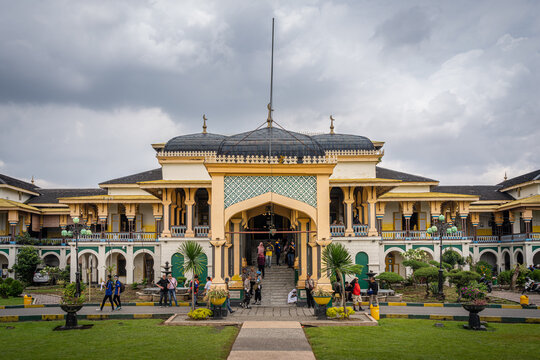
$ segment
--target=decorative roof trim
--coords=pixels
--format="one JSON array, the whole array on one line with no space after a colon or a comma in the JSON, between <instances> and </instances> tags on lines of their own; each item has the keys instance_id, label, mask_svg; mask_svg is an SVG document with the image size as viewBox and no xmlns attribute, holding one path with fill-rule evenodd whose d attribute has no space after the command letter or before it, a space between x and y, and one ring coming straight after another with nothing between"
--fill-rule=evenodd
<instances>
[{"instance_id":1,"label":"decorative roof trim","mask_svg":"<svg viewBox=\"0 0 540 360\"><path fill-rule=\"evenodd\" d=\"M0 199L0 209L3 210L13 210L15 209L39 214L40 210L32 206L22 203L17 202L12 200L4 199Z\"/></svg>"},{"instance_id":2,"label":"decorative roof trim","mask_svg":"<svg viewBox=\"0 0 540 360\"><path fill-rule=\"evenodd\" d=\"M15 191L22 192L32 195L37 196L41 195L38 192L34 191L26 190L26 189L11 185L7 184L0 184L0 188L8 188Z\"/></svg>"},{"instance_id":3,"label":"decorative roof trim","mask_svg":"<svg viewBox=\"0 0 540 360\"><path fill-rule=\"evenodd\" d=\"M503 192L504 192L519 188L527 186L536 184L540 184L540 180L532 180L530 181L529 181L513 185L505 188L502 188L498 191Z\"/></svg>"},{"instance_id":4,"label":"decorative roof trim","mask_svg":"<svg viewBox=\"0 0 540 360\"><path fill-rule=\"evenodd\" d=\"M512 201L505 204L499 206L497 210L507 210L513 208L525 206L535 206L540 207L540 195L534 195L528 197Z\"/></svg>"},{"instance_id":5,"label":"decorative roof trim","mask_svg":"<svg viewBox=\"0 0 540 360\"><path fill-rule=\"evenodd\" d=\"M478 201L479 197L474 195L457 194L441 193L428 192L424 193L392 193L390 192L383 195L378 198L381 201L389 201L412 200L438 200L442 199L464 201L464 200L473 201Z\"/></svg>"}]
</instances>

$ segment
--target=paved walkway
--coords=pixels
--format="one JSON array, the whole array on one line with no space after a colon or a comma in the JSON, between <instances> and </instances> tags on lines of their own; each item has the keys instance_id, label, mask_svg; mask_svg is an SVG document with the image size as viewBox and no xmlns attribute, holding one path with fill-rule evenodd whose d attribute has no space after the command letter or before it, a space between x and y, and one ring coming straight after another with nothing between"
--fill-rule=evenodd
<instances>
[{"instance_id":1,"label":"paved walkway","mask_svg":"<svg viewBox=\"0 0 540 360\"><path fill-rule=\"evenodd\" d=\"M488 296L495 297L496 297L504 299L515 302L519 304L520 300L520 298L522 294L518 292L506 291L492 291L492 293ZM534 294L528 293L526 294L529 298L529 303L532 304L540 305L540 294Z\"/></svg>"},{"instance_id":2,"label":"paved walkway","mask_svg":"<svg viewBox=\"0 0 540 360\"><path fill-rule=\"evenodd\" d=\"M36 304L59 304L61 300L61 296L57 295L47 294L36 294L30 293L29 295L34 299L33 303Z\"/></svg>"},{"instance_id":3,"label":"paved walkway","mask_svg":"<svg viewBox=\"0 0 540 360\"><path fill-rule=\"evenodd\" d=\"M299 322L295 321L245 321L236 339L228 358L230 360L243 360L247 359L268 360L292 359L303 360L316 360L309 343Z\"/></svg>"},{"instance_id":4,"label":"paved walkway","mask_svg":"<svg viewBox=\"0 0 540 360\"><path fill-rule=\"evenodd\" d=\"M296 320L300 321L314 318L312 309L298 307L275 307L253 306L250 310L238 308L233 315L229 314L228 319L233 320L239 319L240 320L248 319L259 320ZM427 307L405 306L380 306L380 314L400 314L423 315L451 315L458 316L469 315L462 307ZM112 312L120 314L186 314L190 309L189 307L168 307L162 308L158 306L125 306L121 310ZM481 312L481 316L516 317L523 318L525 317L540 318L540 309L510 309L488 308ZM40 308L26 308L0 309L0 316L5 315L36 315L63 314L63 311L58 307L42 307ZM105 307L102 312L96 310L97 306L86 306L78 313L83 314L111 314L110 307Z\"/></svg>"}]
</instances>

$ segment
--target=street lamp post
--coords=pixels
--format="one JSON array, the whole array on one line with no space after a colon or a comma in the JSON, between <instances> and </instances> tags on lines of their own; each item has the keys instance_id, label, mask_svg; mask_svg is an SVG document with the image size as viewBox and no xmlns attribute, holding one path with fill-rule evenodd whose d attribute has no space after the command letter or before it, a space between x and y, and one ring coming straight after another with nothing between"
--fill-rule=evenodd
<instances>
[{"instance_id":1,"label":"street lamp post","mask_svg":"<svg viewBox=\"0 0 540 360\"><path fill-rule=\"evenodd\" d=\"M63 237L74 238L76 243L75 255L76 277L76 292L75 296L79 297L81 293L80 279L81 280L80 274L78 252L78 242L80 235L91 235L92 233L90 229L87 229L87 225L80 223L80 219L77 217L73 217L73 224L66 227L69 229L64 229L61 233Z\"/></svg>"},{"instance_id":2,"label":"street lamp post","mask_svg":"<svg viewBox=\"0 0 540 360\"><path fill-rule=\"evenodd\" d=\"M457 227L453 223L449 222L445 222L445 217L442 213L438 218L438 227L435 225L427 229L427 233L433 236L434 241L438 235L440 242L440 256L438 278L438 296L442 299L444 299L443 284L442 254L442 248L443 250L442 241L443 235L445 234L449 235L457 233Z\"/></svg>"}]
</instances>

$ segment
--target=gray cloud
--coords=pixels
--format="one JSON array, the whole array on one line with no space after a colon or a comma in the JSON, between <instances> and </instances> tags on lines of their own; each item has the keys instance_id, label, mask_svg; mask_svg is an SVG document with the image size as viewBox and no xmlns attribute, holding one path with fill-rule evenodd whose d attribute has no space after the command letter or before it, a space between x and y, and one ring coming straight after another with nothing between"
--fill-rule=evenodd
<instances>
[{"instance_id":1,"label":"gray cloud","mask_svg":"<svg viewBox=\"0 0 540 360\"><path fill-rule=\"evenodd\" d=\"M210 131L228 134L250 130L265 120L269 89L270 17L276 16L275 119L291 130L328 131L328 115L335 114L337 130L387 141L383 165L439 179L444 183L492 183L500 181L506 170L511 177L538 167L539 106L538 101L540 64L538 49L540 28L534 15L539 12L540 5L534 2L479 1L475 2L335 2L331 1L279 2L151 2L131 1L76 3L36 2L5 2L0 17L0 156L0 170L9 175L28 178L35 174L45 185L94 186L100 181L157 166L150 142L164 141L181 133L200 131L202 113L208 114Z\"/></svg>"}]
</instances>

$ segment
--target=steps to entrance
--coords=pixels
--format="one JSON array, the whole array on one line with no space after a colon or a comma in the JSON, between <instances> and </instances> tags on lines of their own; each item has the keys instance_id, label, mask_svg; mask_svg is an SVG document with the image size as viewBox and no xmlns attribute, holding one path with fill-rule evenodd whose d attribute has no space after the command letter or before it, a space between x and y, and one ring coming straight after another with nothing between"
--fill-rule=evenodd
<instances>
[{"instance_id":1,"label":"steps to entrance","mask_svg":"<svg viewBox=\"0 0 540 360\"><path fill-rule=\"evenodd\" d=\"M265 276L263 280L262 293L262 306L271 306L275 307L280 306L291 306L287 304L287 298L290 291L295 288L294 275L294 270L285 266L280 266L274 265L270 268L265 268Z\"/></svg>"}]
</instances>

